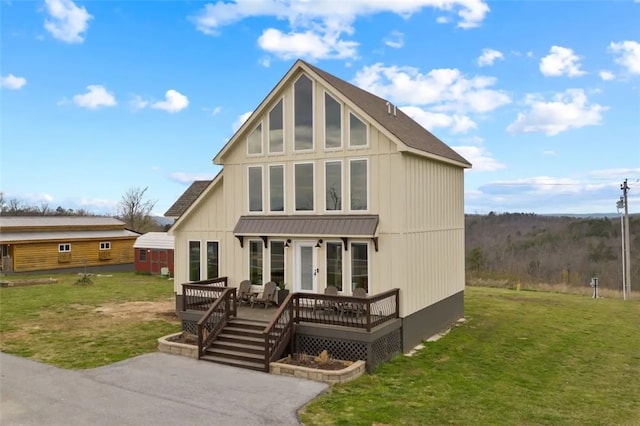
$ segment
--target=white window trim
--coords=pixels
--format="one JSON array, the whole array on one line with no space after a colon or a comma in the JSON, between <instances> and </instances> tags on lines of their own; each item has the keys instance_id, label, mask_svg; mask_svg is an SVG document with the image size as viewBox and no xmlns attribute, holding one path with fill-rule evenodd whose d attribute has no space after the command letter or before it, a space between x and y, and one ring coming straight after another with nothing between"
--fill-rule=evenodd
<instances>
[{"instance_id":1,"label":"white window trim","mask_svg":"<svg viewBox=\"0 0 640 426\"><path fill-rule=\"evenodd\" d=\"M270 248L265 249L263 239L249 238L247 246L246 255L246 265L247 279L251 279L250 269L251 267L251 248L250 244L253 242L259 243L262 250L262 283L258 284L251 284L254 285L259 285L263 286L267 281L265 281L265 277L270 276L270 271L267 271L267 261L266 263L267 251L270 252Z\"/></svg>"},{"instance_id":2,"label":"white window trim","mask_svg":"<svg viewBox=\"0 0 640 426\"><path fill-rule=\"evenodd\" d=\"M280 101L276 102L267 114L267 118L266 120L268 124L266 135L266 141L268 155L281 155L285 154L286 150L286 126L285 101L284 97L280 97ZM282 130L283 134L282 147L282 151L271 151L270 139L269 135L270 129L270 119L271 113L275 107L279 102L282 102Z\"/></svg>"},{"instance_id":3,"label":"white window trim","mask_svg":"<svg viewBox=\"0 0 640 426\"><path fill-rule=\"evenodd\" d=\"M203 280L203 258L202 241L198 240L188 240L187 243L187 282L193 282L190 278L190 270L191 266L190 261L191 250L190 252L191 242L195 242L199 244L199 250L200 254L199 259L200 263L199 268L199 280Z\"/></svg>"},{"instance_id":4,"label":"white window trim","mask_svg":"<svg viewBox=\"0 0 640 426\"><path fill-rule=\"evenodd\" d=\"M340 245L342 249L342 290L337 291L340 294L345 294L346 282L345 282L348 275L350 278L350 263L348 263L348 258L350 261L350 257L347 251L345 251L345 245L343 241L339 240L330 239L325 241L325 244L330 243L336 243ZM329 251L325 249L324 260L325 264L324 279L325 288L329 285L327 281L328 275L328 267L327 269L328 261L327 256ZM351 284L349 281L349 287Z\"/></svg>"},{"instance_id":5,"label":"white window trim","mask_svg":"<svg viewBox=\"0 0 640 426\"><path fill-rule=\"evenodd\" d=\"M335 212L341 212L345 211L345 200L344 196L345 192L345 172L344 163L342 159L335 159L331 160L325 160L324 163L323 175L324 179L323 184L324 191L323 192L323 199L324 211L328 213ZM326 201L327 181L327 175L326 168L328 163L340 163L341 171L341 191L342 209L332 210L327 209Z\"/></svg>"},{"instance_id":6,"label":"white window trim","mask_svg":"<svg viewBox=\"0 0 640 426\"><path fill-rule=\"evenodd\" d=\"M287 201L286 180L286 165L283 163L274 163L268 165L268 185L266 186L267 192L267 212L275 214L285 214L287 210L286 199ZM283 211L272 211L271 208L271 198L270 200L271 192L271 168L275 166L281 166L283 171Z\"/></svg>"},{"instance_id":7,"label":"white window trim","mask_svg":"<svg viewBox=\"0 0 640 426\"><path fill-rule=\"evenodd\" d=\"M246 192L247 200L246 210L248 214L263 214L265 210L264 206L265 202L265 192L264 171L262 165L248 165L246 171L247 180L246 187ZM250 210L250 170L253 168L259 168L261 177L261 192L262 196L261 199L262 201L261 210L255 211Z\"/></svg>"},{"instance_id":8,"label":"white window trim","mask_svg":"<svg viewBox=\"0 0 640 426\"><path fill-rule=\"evenodd\" d=\"M352 259L353 251L353 244L366 244L367 248L367 276L368 280L367 287L368 285L367 293L371 296L371 267L372 261L371 257L372 255L370 242L365 240L354 240L347 242L349 243L348 268L348 289L349 294L353 294L353 276L352 272L353 257ZM343 289L345 288L344 283L344 276L343 279Z\"/></svg>"},{"instance_id":9,"label":"white window trim","mask_svg":"<svg viewBox=\"0 0 640 426\"><path fill-rule=\"evenodd\" d=\"M348 183L348 204L346 210L349 212L358 213L356 212L363 213L371 211L370 182L370 165L369 158L350 158L349 161L349 166L347 171ZM351 210L351 166L352 162L357 161L366 161L367 170L366 171L366 187L367 205L367 209L361 210Z\"/></svg>"},{"instance_id":10,"label":"white window trim","mask_svg":"<svg viewBox=\"0 0 640 426\"><path fill-rule=\"evenodd\" d=\"M292 111L293 113L292 117L293 125L293 149L294 153L308 153L315 152L315 128L316 124L315 107L315 82L313 78L304 73L302 73L296 80L293 85L293 102ZM295 120L295 84L299 81L302 76L306 77L310 80L312 84L311 95L311 101L312 109L311 107L312 117L312 129L311 133L312 141L312 147L309 149L296 149L295 130L296 123Z\"/></svg>"},{"instance_id":11,"label":"white window trim","mask_svg":"<svg viewBox=\"0 0 640 426\"><path fill-rule=\"evenodd\" d=\"M221 254L222 250L221 249L221 245L220 240L206 240L205 242L204 259L203 266L204 264L204 270L205 274L200 276L208 277L208 270L207 253L208 243L217 243L218 247L218 273L219 277L222 276L221 265L222 267Z\"/></svg>"},{"instance_id":12,"label":"white window trim","mask_svg":"<svg viewBox=\"0 0 640 426\"><path fill-rule=\"evenodd\" d=\"M69 243L59 243L58 246L58 252L62 253L71 252L71 244Z\"/></svg>"},{"instance_id":13,"label":"white window trim","mask_svg":"<svg viewBox=\"0 0 640 426\"><path fill-rule=\"evenodd\" d=\"M370 128L368 122L360 117L359 115L352 111L348 111L347 118L347 124L348 148L353 150L362 149L366 149L370 148ZM352 145L351 142L351 127L350 129L351 124L350 115L352 115L362 122L365 126L366 145Z\"/></svg>"},{"instance_id":14,"label":"white window trim","mask_svg":"<svg viewBox=\"0 0 640 426\"><path fill-rule=\"evenodd\" d=\"M105 241L107 242L100 242L99 244L100 250L106 251L111 249L111 246L110 241Z\"/></svg>"},{"instance_id":15,"label":"white window trim","mask_svg":"<svg viewBox=\"0 0 640 426\"><path fill-rule=\"evenodd\" d=\"M324 150L327 152L332 152L339 151L343 150L344 146L345 127L344 124L344 104L334 97L329 92L325 90L323 96L324 118L323 128ZM326 95L330 96L330 97L340 105L340 147L332 147L328 148L326 145Z\"/></svg>"},{"instance_id":16,"label":"white window trim","mask_svg":"<svg viewBox=\"0 0 640 426\"><path fill-rule=\"evenodd\" d=\"M302 161L293 163L293 211L297 214L315 214L317 209L316 190L316 180L315 161ZM309 210L298 210L296 203L296 166L299 164L312 164L312 175L313 173L312 185L313 209Z\"/></svg>"},{"instance_id":17,"label":"white window trim","mask_svg":"<svg viewBox=\"0 0 640 426\"><path fill-rule=\"evenodd\" d=\"M264 131L264 123L260 120L253 128L249 133L246 138L247 154L248 157L255 157L262 156L264 152L264 138L265 140ZM249 145L250 147L249 140L250 136L256 131L259 126L261 127L260 144L260 152L258 153L250 153L249 150Z\"/></svg>"}]
</instances>

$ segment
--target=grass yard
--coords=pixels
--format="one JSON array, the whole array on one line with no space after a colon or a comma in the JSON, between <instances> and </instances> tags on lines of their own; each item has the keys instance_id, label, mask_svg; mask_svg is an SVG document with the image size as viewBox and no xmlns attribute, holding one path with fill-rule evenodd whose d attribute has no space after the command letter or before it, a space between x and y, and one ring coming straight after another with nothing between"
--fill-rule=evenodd
<instances>
[{"instance_id":1,"label":"grass yard","mask_svg":"<svg viewBox=\"0 0 640 426\"><path fill-rule=\"evenodd\" d=\"M139 275L132 273L115 273L104 276L92 276L93 284L84 286L74 284L79 278L77 274L25 275L3 276L8 281L51 277L58 279L58 283L5 288L0 288L0 350L6 352L65 368L78 369L97 367L149 352L157 351L157 338L180 330L180 324L174 312L173 281L153 276Z\"/></svg>"},{"instance_id":2,"label":"grass yard","mask_svg":"<svg viewBox=\"0 0 640 426\"><path fill-rule=\"evenodd\" d=\"M366 375L353 382L335 386L304 409L301 418L306 425L534 425L583 425L587 424L618 425L640 425L640 302L614 299L593 299L583 296L554 293L466 287L465 314L467 321L436 342L428 343L412 357L400 356L382 366L372 375Z\"/></svg>"}]
</instances>

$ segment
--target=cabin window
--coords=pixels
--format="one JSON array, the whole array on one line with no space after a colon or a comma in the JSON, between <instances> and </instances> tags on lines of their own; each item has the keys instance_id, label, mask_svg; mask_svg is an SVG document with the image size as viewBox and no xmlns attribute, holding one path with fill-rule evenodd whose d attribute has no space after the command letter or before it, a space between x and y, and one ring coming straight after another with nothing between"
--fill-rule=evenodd
<instances>
[{"instance_id":1,"label":"cabin window","mask_svg":"<svg viewBox=\"0 0 640 426\"><path fill-rule=\"evenodd\" d=\"M342 162L340 161L325 162L325 207L327 211L342 210Z\"/></svg>"},{"instance_id":2,"label":"cabin window","mask_svg":"<svg viewBox=\"0 0 640 426\"><path fill-rule=\"evenodd\" d=\"M300 163L295 165L295 174L294 178L295 184L295 211L314 211L314 167L313 163Z\"/></svg>"},{"instance_id":3,"label":"cabin window","mask_svg":"<svg viewBox=\"0 0 640 426\"><path fill-rule=\"evenodd\" d=\"M325 149L334 149L342 147L342 111L341 104L335 100L332 96L325 92Z\"/></svg>"},{"instance_id":4,"label":"cabin window","mask_svg":"<svg viewBox=\"0 0 640 426\"><path fill-rule=\"evenodd\" d=\"M294 84L294 148L296 151L313 150L313 85L312 80L303 74Z\"/></svg>"},{"instance_id":5,"label":"cabin window","mask_svg":"<svg viewBox=\"0 0 640 426\"><path fill-rule=\"evenodd\" d=\"M206 255L207 263L206 261L207 271L207 279L219 278L219 243L216 241L208 241L206 248Z\"/></svg>"},{"instance_id":6,"label":"cabin window","mask_svg":"<svg viewBox=\"0 0 640 426\"><path fill-rule=\"evenodd\" d=\"M351 245L351 289L352 291L359 287L364 288L369 293L368 282L369 269L368 254L368 243L353 242Z\"/></svg>"},{"instance_id":7,"label":"cabin window","mask_svg":"<svg viewBox=\"0 0 640 426\"><path fill-rule=\"evenodd\" d=\"M63 252L70 252L71 250L71 246L69 243L65 243L63 244L59 244L58 250L62 253Z\"/></svg>"},{"instance_id":8,"label":"cabin window","mask_svg":"<svg viewBox=\"0 0 640 426\"><path fill-rule=\"evenodd\" d=\"M367 146L368 142L367 137L367 128L365 123L352 113L349 113L349 143L351 147L356 147Z\"/></svg>"},{"instance_id":9,"label":"cabin window","mask_svg":"<svg viewBox=\"0 0 640 426\"><path fill-rule=\"evenodd\" d=\"M138 257L140 262L146 262L147 260L147 250L142 248L140 249L138 249Z\"/></svg>"},{"instance_id":10,"label":"cabin window","mask_svg":"<svg viewBox=\"0 0 640 426\"><path fill-rule=\"evenodd\" d=\"M110 242L101 242L99 243L100 247L100 250L110 250L111 247Z\"/></svg>"},{"instance_id":11,"label":"cabin window","mask_svg":"<svg viewBox=\"0 0 640 426\"><path fill-rule=\"evenodd\" d=\"M249 243L249 278L252 284L259 285L263 285L263 242L259 240L251 240Z\"/></svg>"},{"instance_id":12,"label":"cabin window","mask_svg":"<svg viewBox=\"0 0 640 426\"><path fill-rule=\"evenodd\" d=\"M326 283L327 286L335 286L341 292L343 288L343 250L342 243L336 242L327 242L326 247L326 266L327 270Z\"/></svg>"},{"instance_id":13,"label":"cabin window","mask_svg":"<svg viewBox=\"0 0 640 426\"><path fill-rule=\"evenodd\" d=\"M247 141L248 145L248 155L257 155L262 154L262 124L258 124L258 125L249 136Z\"/></svg>"},{"instance_id":14,"label":"cabin window","mask_svg":"<svg viewBox=\"0 0 640 426\"><path fill-rule=\"evenodd\" d=\"M261 212L263 209L263 202L262 198L263 194L262 181L262 166L256 166L254 167L248 167L248 183L249 205L249 211L254 212Z\"/></svg>"},{"instance_id":15,"label":"cabin window","mask_svg":"<svg viewBox=\"0 0 640 426\"><path fill-rule=\"evenodd\" d=\"M364 210L368 210L368 165L366 159L350 160L350 209L353 211Z\"/></svg>"},{"instance_id":16,"label":"cabin window","mask_svg":"<svg viewBox=\"0 0 640 426\"><path fill-rule=\"evenodd\" d=\"M200 241L189 241L189 281L200 281L201 251Z\"/></svg>"},{"instance_id":17,"label":"cabin window","mask_svg":"<svg viewBox=\"0 0 640 426\"><path fill-rule=\"evenodd\" d=\"M269 208L271 212L280 212L284 211L284 165L271 165L269 168Z\"/></svg>"},{"instance_id":18,"label":"cabin window","mask_svg":"<svg viewBox=\"0 0 640 426\"><path fill-rule=\"evenodd\" d=\"M285 245L284 241L271 241L270 244L271 249L270 254L270 272L271 280L279 284L283 284L285 281Z\"/></svg>"},{"instance_id":19,"label":"cabin window","mask_svg":"<svg viewBox=\"0 0 640 426\"><path fill-rule=\"evenodd\" d=\"M283 100L281 99L273 108L269 113L269 128L268 132L269 142L269 153L284 153L284 143L283 120L284 122L283 113Z\"/></svg>"}]
</instances>

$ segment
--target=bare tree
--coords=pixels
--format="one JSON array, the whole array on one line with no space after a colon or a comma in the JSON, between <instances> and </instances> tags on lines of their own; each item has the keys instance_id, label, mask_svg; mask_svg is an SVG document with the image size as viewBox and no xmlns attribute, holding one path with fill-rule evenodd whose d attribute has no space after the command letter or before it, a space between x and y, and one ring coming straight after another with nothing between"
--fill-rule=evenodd
<instances>
[{"instance_id":1,"label":"bare tree","mask_svg":"<svg viewBox=\"0 0 640 426\"><path fill-rule=\"evenodd\" d=\"M125 222L128 229L143 233L152 230L155 226L155 222L151 216L151 212L157 201L145 200L144 197L148 187L142 188L137 187L129 189L123 196L118 206L118 217Z\"/></svg>"},{"instance_id":2,"label":"bare tree","mask_svg":"<svg viewBox=\"0 0 640 426\"><path fill-rule=\"evenodd\" d=\"M49 207L49 206L48 202L44 201L42 201L39 206L38 210L41 215L46 216L51 214L51 210Z\"/></svg>"}]
</instances>

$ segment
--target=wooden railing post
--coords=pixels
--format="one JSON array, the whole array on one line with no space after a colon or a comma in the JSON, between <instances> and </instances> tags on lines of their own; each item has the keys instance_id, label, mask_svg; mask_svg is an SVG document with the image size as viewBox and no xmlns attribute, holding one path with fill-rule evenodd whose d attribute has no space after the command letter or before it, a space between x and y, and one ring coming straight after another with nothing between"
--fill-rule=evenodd
<instances>
[{"instance_id":1,"label":"wooden railing post","mask_svg":"<svg viewBox=\"0 0 640 426\"><path fill-rule=\"evenodd\" d=\"M369 333L371 330L371 302L372 301L368 300L366 302L366 328Z\"/></svg>"},{"instance_id":2,"label":"wooden railing post","mask_svg":"<svg viewBox=\"0 0 640 426\"><path fill-rule=\"evenodd\" d=\"M395 318L399 318L399 305L400 301L399 294L399 289L396 289L395 294Z\"/></svg>"}]
</instances>

